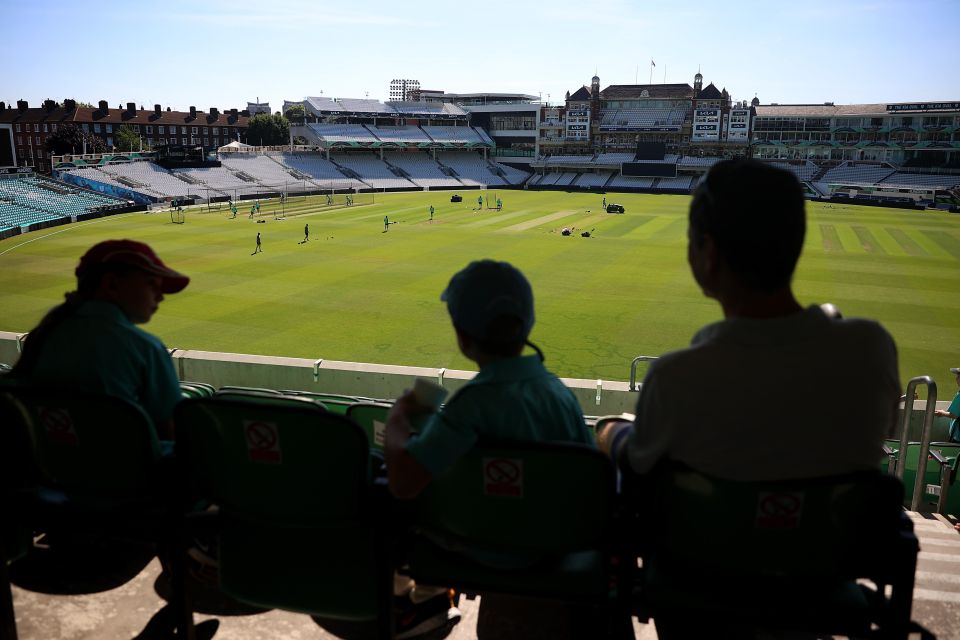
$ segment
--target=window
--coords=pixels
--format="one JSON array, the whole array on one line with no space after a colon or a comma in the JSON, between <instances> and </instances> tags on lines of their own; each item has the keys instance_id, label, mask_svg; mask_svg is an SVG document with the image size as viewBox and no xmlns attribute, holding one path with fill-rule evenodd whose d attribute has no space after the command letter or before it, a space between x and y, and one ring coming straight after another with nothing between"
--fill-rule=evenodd
<instances>
[{"instance_id":1,"label":"window","mask_svg":"<svg viewBox=\"0 0 960 640\"><path fill-rule=\"evenodd\" d=\"M213 135L215 136L219 135L219 127L213 127L212 130Z\"/></svg>"},{"instance_id":2,"label":"window","mask_svg":"<svg viewBox=\"0 0 960 640\"><path fill-rule=\"evenodd\" d=\"M198 132L198 127L194 127L196 126L192 127L191 128L191 134L197 134Z\"/></svg>"},{"instance_id":3,"label":"window","mask_svg":"<svg viewBox=\"0 0 960 640\"><path fill-rule=\"evenodd\" d=\"M133 130L138 133L140 132L140 126L135 124L136 125L132 125Z\"/></svg>"},{"instance_id":4,"label":"window","mask_svg":"<svg viewBox=\"0 0 960 640\"><path fill-rule=\"evenodd\" d=\"M51 125L51 130L52 132L56 132L57 130L57 123L56 125L55 123Z\"/></svg>"},{"instance_id":5,"label":"window","mask_svg":"<svg viewBox=\"0 0 960 640\"><path fill-rule=\"evenodd\" d=\"M187 133L187 128L186 126L182 126L181 129L181 134L184 135Z\"/></svg>"},{"instance_id":6,"label":"window","mask_svg":"<svg viewBox=\"0 0 960 640\"><path fill-rule=\"evenodd\" d=\"M187 138L185 137L183 138L182 139L182 143L183 145L187 145Z\"/></svg>"},{"instance_id":7,"label":"window","mask_svg":"<svg viewBox=\"0 0 960 640\"><path fill-rule=\"evenodd\" d=\"M101 131L101 126L99 123L95 123L93 127L93 131L96 133L100 133Z\"/></svg>"},{"instance_id":8,"label":"window","mask_svg":"<svg viewBox=\"0 0 960 640\"><path fill-rule=\"evenodd\" d=\"M21 146L23 145L22 136L17 136L17 144Z\"/></svg>"},{"instance_id":9,"label":"window","mask_svg":"<svg viewBox=\"0 0 960 640\"><path fill-rule=\"evenodd\" d=\"M41 143L41 139L39 135L35 137L35 142L38 147Z\"/></svg>"},{"instance_id":10,"label":"window","mask_svg":"<svg viewBox=\"0 0 960 640\"><path fill-rule=\"evenodd\" d=\"M106 131L106 133L113 133L113 129L112 124L107 124L105 125Z\"/></svg>"},{"instance_id":11,"label":"window","mask_svg":"<svg viewBox=\"0 0 960 640\"><path fill-rule=\"evenodd\" d=\"M89 132L90 128L88 123L83 123L81 126L82 130L85 132Z\"/></svg>"},{"instance_id":12,"label":"window","mask_svg":"<svg viewBox=\"0 0 960 640\"><path fill-rule=\"evenodd\" d=\"M208 135L209 133L209 128L207 127L203 127L203 133L204 135Z\"/></svg>"},{"instance_id":13,"label":"window","mask_svg":"<svg viewBox=\"0 0 960 640\"><path fill-rule=\"evenodd\" d=\"M149 145L153 146L153 138L151 137L147 139L148 146Z\"/></svg>"},{"instance_id":14,"label":"window","mask_svg":"<svg viewBox=\"0 0 960 640\"><path fill-rule=\"evenodd\" d=\"M114 145L113 138L111 137L107 137L106 144L109 147L113 147Z\"/></svg>"},{"instance_id":15,"label":"window","mask_svg":"<svg viewBox=\"0 0 960 640\"><path fill-rule=\"evenodd\" d=\"M16 133L17 132L21 132L21 126L18 122L15 126Z\"/></svg>"},{"instance_id":16,"label":"window","mask_svg":"<svg viewBox=\"0 0 960 640\"><path fill-rule=\"evenodd\" d=\"M32 131L32 125L28 123L26 125L26 131L28 132Z\"/></svg>"},{"instance_id":17,"label":"window","mask_svg":"<svg viewBox=\"0 0 960 640\"><path fill-rule=\"evenodd\" d=\"M45 123L43 126L43 132L45 133L49 133L48 124Z\"/></svg>"},{"instance_id":18,"label":"window","mask_svg":"<svg viewBox=\"0 0 960 640\"><path fill-rule=\"evenodd\" d=\"M158 133L161 134L165 134L165 127L161 125L162 126L158 126Z\"/></svg>"},{"instance_id":19,"label":"window","mask_svg":"<svg viewBox=\"0 0 960 640\"><path fill-rule=\"evenodd\" d=\"M208 147L209 147L209 138L204 138L203 141L203 146Z\"/></svg>"},{"instance_id":20,"label":"window","mask_svg":"<svg viewBox=\"0 0 960 640\"><path fill-rule=\"evenodd\" d=\"M147 135L148 134L152 134L153 132L153 127L148 125L148 126L145 127Z\"/></svg>"}]
</instances>

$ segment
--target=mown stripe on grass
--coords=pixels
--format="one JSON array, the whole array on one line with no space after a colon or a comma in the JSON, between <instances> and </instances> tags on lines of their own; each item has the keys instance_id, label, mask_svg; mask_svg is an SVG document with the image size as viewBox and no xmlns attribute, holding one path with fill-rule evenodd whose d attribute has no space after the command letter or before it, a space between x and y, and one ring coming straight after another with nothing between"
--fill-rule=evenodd
<instances>
[{"instance_id":1,"label":"mown stripe on grass","mask_svg":"<svg viewBox=\"0 0 960 640\"><path fill-rule=\"evenodd\" d=\"M634 239L649 239L661 230L666 228L676 222L676 217L672 216L654 216L653 219L649 220L623 237Z\"/></svg>"},{"instance_id":2,"label":"mown stripe on grass","mask_svg":"<svg viewBox=\"0 0 960 640\"><path fill-rule=\"evenodd\" d=\"M889 234L908 255L915 256L927 256L930 254L913 240L900 228L885 227L885 231Z\"/></svg>"},{"instance_id":3,"label":"mown stripe on grass","mask_svg":"<svg viewBox=\"0 0 960 640\"><path fill-rule=\"evenodd\" d=\"M843 248L846 253L859 254L864 254L866 253L861 245L860 239L851 227L847 224L839 224L835 226L840 241Z\"/></svg>"},{"instance_id":4,"label":"mown stripe on grass","mask_svg":"<svg viewBox=\"0 0 960 640\"><path fill-rule=\"evenodd\" d=\"M873 253L886 254L886 252L870 230L863 226L856 225L852 227L853 232L854 232L859 240L862 247L867 253Z\"/></svg>"},{"instance_id":5,"label":"mown stripe on grass","mask_svg":"<svg viewBox=\"0 0 960 640\"><path fill-rule=\"evenodd\" d=\"M623 237L639 227L644 225L659 217L655 215L639 214L632 214L621 216L610 216L598 222L603 235L606 237L618 238Z\"/></svg>"},{"instance_id":6,"label":"mown stripe on grass","mask_svg":"<svg viewBox=\"0 0 960 640\"><path fill-rule=\"evenodd\" d=\"M821 224L819 225L822 238L823 247L826 252L830 253L843 252L844 249L836 229L834 225Z\"/></svg>"},{"instance_id":7,"label":"mown stripe on grass","mask_svg":"<svg viewBox=\"0 0 960 640\"><path fill-rule=\"evenodd\" d=\"M566 210L559 211L527 221L504 228L503 231L523 231L567 217L578 213L578 210Z\"/></svg>"},{"instance_id":8,"label":"mown stripe on grass","mask_svg":"<svg viewBox=\"0 0 960 640\"><path fill-rule=\"evenodd\" d=\"M908 237L921 247L932 257L948 258L952 255L942 247L931 237L927 235L927 230L912 228L904 230Z\"/></svg>"},{"instance_id":9,"label":"mown stripe on grass","mask_svg":"<svg viewBox=\"0 0 960 640\"><path fill-rule=\"evenodd\" d=\"M497 224L521 217L527 216L536 213L529 209L522 209L517 211L495 215L485 215L477 221L463 225L466 228L479 228L492 225Z\"/></svg>"},{"instance_id":10,"label":"mown stripe on grass","mask_svg":"<svg viewBox=\"0 0 960 640\"><path fill-rule=\"evenodd\" d=\"M960 260L960 239L948 233L942 231L924 230L923 233L939 246L945 250L950 255L959 260Z\"/></svg>"}]
</instances>

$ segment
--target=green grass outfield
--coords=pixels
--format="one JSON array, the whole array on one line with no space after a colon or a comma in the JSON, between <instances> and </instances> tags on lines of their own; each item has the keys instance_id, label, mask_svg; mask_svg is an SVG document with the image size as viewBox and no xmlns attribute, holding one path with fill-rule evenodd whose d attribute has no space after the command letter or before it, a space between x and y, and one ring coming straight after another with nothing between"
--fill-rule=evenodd
<instances>
[{"instance_id":1,"label":"green grass outfield","mask_svg":"<svg viewBox=\"0 0 960 640\"><path fill-rule=\"evenodd\" d=\"M324 198L290 200L285 221L273 219L278 202L264 202L261 225L247 218L248 206L241 205L239 217L230 221L227 210L188 209L185 225L171 224L168 212L129 214L39 231L0 242L0 330L27 332L73 285L73 270L80 255L99 239L128 237L150 243L167 263L193 277L188 289L167 299L147 329L161 337L168 346L188 349L465 369L475 368L459 354L440 294L452 274L473 259L488 257L512 262L526 273L534 287L537 319L531 338L545 351L548 366L561 376L626 380L634 355L655 355L684 346L698 327L721 318L718 304L701 296L684 263L687 196L606 194L608 200L625 204L626 215L604 214L599 194L510 191L489 192L491 203L498 194L504 200L504 211L474 211L478 191L463 191L464 203L449 203L451 192L376 194L375 201L348 207L326 207ZM794 284L802 304L833 302L847 315L879 319L897 339L903 380L926 373L941 381L941 398L953 393L948 367L960 365L960 215L809 203L808 238ZM251 256L257 231L262 232L264 253ZM310 243L301 244L304 223L310 224ZM564 225L578 229L570 238L558 233ZM397 222L383 233L383 215ZM437 207L434 222L427 222L430 204ZM579 231L593 229L593 238L580 238Z\"/></svg>"}]
</instances>

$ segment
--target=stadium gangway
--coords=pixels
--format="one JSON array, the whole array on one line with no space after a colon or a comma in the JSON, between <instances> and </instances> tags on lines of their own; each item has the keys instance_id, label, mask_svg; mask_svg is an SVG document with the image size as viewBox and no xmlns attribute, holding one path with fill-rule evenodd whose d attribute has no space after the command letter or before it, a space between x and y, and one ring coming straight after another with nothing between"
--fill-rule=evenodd
<instances>
[{"instance_id":1,"label":"stadium gangway","mask_svg":"<svg viewBox=\"0 0 960 640\"><path fill-rule=\"evenodd\" d=\"M637 391L636 382L636 373L639 362L647 362L657 360L660 356L653 356L639 355L632 360L631 366L629 386L629 391Z\"/></svg>"},{"instance_id":2,"label":"stadium gangway","mask_svg":"<svg viewBox=\"0 0 960 640\"><path fill-rule=\"evenodd\" d=\"M912 402L917 386L921 384L926 385L928 390L920 441L916 475L910 508L911 511L918 511L921 498L926 488L925 483L925 476L929 452L934 413L936 407L937 389L936 382L929 376L919 376L911 379L908 383L905 395L903 417L901 425L900 445L896 468L896 475L902 482L906 469L910 419L912 410L908 409L908 403L912 409Z\"/></svg>"}]
</instances>

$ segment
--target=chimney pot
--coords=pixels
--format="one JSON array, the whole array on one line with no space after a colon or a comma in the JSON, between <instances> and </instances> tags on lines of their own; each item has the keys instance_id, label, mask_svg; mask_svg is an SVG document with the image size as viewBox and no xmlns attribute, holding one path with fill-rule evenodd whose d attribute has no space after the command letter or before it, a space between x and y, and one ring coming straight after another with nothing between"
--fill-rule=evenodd
<instances>
[{"instance_id":1,"label":"chimney pot","mask_svg":"<svg viewBox=\"0 0 960 640\"><path fill-rule=\"evenodd\" d=\"M133 102L128 102L127 105L127 111L133 114L136 110L136 104Z\"/></svg>"},{"instance_id":2,"label":"chimney pot","mask_svg":"<svg viewBox=\"0 0 960 640\"><path fill-rule=\"evenodd\" d=\"M105 114L108 112L108 105L107 101L103 100L102 100L98 102L98 106L100 111Z\"/></svg>"},{"instance_id":3,"label":"chimney pot","mask_svg":"<svg viewBox=\"0 0 960 640\"><path fill-rule=\"evenodd\" d=\"M190 106L190 112L191 118L195 118L196 116L196 107L194 106Z\"/></svg>"},{"instance_id":4,"label":"chimney pot","mask_svg":"<svg viewBox=\"0 0 960 640\"><path fill-rule=\"evenodd\" d=\"M155 114L159 115L161 112L161 105L159 104L155 104L154 106L154 110Z\"/></svg>"},{"instance_id":5,"label":"chimney pot","mask_svg":"<svg viewBox=\"0 0 960 640\"><path fill-rule=\"evenodd\" d=\"M17 108L19 112L22 112L28 109L28 102L24 100L18 100L17 103Z\"/></svg>"}]
</instances>

